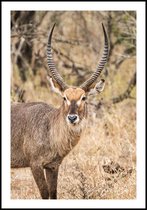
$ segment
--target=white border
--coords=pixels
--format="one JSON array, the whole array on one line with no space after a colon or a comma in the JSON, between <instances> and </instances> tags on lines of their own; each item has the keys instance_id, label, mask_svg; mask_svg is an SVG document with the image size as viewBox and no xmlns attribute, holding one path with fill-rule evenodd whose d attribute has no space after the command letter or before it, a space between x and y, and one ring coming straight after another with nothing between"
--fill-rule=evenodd
<instances>
[{"instance_id":1,"label":"white border","mask_svg":"<svg viewBox=\"0 0 147 210\"><path fill-rule=\"evenodd\" d=\"M113 208L117 207L126 208L145 208L145 3L143 2L2 2L2 207L5 208L50 208ZM102 10L106 11L115 10L137 10L137 173L137 200L83 200L85 201L77 200L60 200L56 201L48 200L11 200L10 197L10 148L9 149L10 141L10 76L11 72L10 51L10 10L47 10L48 7L50 11L51 10L76 10Z\"/></svg>"}]
</instances>

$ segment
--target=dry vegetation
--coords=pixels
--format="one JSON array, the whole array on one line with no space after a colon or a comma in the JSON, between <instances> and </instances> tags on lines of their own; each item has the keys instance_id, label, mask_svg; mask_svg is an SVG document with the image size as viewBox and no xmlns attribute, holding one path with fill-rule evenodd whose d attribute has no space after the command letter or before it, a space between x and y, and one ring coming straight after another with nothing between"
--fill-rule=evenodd
<instances>
[{"instance_id":1,"label":"dry vegetation","mask_svg":"<svg viewBox=\"0 0 147 210\"><path fill-rule=\"evenodd\" d=\"M61 199L132 199L136 197L136 172L135 168L136 162L136 156L135 141L136 137L135 128L135 105L129 100L127 100L118 105L111 105L111 107L103 108L100 109L95 116L91 114L86 130L82 137L80 142L70 154L65 158L60 167L58 186L58 198ZM28 199L32 198L40 198L38 190L32 176L30 169L12 169L12 198L24 198Z\"/></svg>"},{"instance_id":2,"label":"dry vegetation","mask_svg":"<svg viewBox=\"0 0 147 210\"><path fill-rule=\"evenodd\" d=\"M114 104L112 99L119 96L125 92L135 72L136 59L135 54L135 13L128 12L90 12L37 12L31 16L27 21L27 25L31 19L35 22L32 34L30 38L23 27L27 26L22 13L22 16L16 12L12 12L12 68L13 66L11 95L12 102L44 101L53 104L58 107L61 102L60 97L52 93L48 86L46 78L46 71L47 67L45 51L46 40L48 28L56 21L57 25L53 44L55 60L57 67L66 80L67 84L80 84L89 74L95 67L97 63L97 58L100 54L103 43L101 36L101 28L100 22L103 21L108 29L108 33L111 47L110 58L102 76L106 79L106 86L104 92L97 96L89 98L89 117L87 126L78 145L69 154L63 161L60 167L58 182L58 199L136 199L136 98L136 89L134 83L131 93L127 97L118 103ZM11 169L11 199L41 199L35 182L29 168L23 168L21 169ZM29 59L26 55L26 47L29 53ZM65 43L66 39L70 43ZM28 17L30 15L24 12ZM125 32L129 33L126 36Z\"/></svg>"}]
</instances>

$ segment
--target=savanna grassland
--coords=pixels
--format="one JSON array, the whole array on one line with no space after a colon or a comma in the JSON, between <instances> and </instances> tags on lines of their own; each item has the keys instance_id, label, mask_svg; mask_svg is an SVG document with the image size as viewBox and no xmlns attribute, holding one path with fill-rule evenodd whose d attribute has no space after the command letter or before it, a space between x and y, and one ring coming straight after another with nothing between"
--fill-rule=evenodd
<instances>
[{"instance_id":1,"label":"savanna grassland","mask_svg":"<svg viewBox=\"0 0 147 210\"><path fill-rule=\"evenodd\" d=\"M95 69L103 49L103 38L101 22L105 25L109 37L110 53L108 62L100 77L105 79L106 83L104 91L100 94L95 96L89 96L88 100L89 104L89 115L87 125L79 143L64 159L60 167L58 179L58 199L136 199L136 16L135 12L120 11L118 12L98 12L94 11L76 12L37 12L13 11L11 14L11 56L12 66L11 99L12 103L20 102L43 101L54 106L59 107L62 102L62 98L56 94L52 92L46 78L47 74L46 46L49 28L56 22L56 27L52 45L54 54L54 60L58 70L68 84L73 85L80 85ZM29 168L11 169L11 199L41 199L40 194Z\"/></svg>"}]
</instances>

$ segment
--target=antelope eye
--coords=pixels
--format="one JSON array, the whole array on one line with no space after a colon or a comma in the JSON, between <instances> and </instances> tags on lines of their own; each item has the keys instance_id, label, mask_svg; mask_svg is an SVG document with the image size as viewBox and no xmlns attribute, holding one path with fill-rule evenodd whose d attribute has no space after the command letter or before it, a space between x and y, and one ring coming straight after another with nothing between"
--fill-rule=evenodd
<instances>
[{"instance_id":1,"label":"antelope eye","mask_svg":"<svg viewBox=\"0 0 147 210\"><path fill-rule=\"evenodd\" d=\"M82 101L85 101L86 100L86 96L83 96L82 99Z\"/></svg>"},{"instance_id":2,"label":"antelope eye","mask_svg":"<svg viewBox=\"0 0 147 210\"><path fill-rule=\"evenodd\" d=\"M66 101L66 97L63 97L63 100Z\"/></svg>"}]
</instances>

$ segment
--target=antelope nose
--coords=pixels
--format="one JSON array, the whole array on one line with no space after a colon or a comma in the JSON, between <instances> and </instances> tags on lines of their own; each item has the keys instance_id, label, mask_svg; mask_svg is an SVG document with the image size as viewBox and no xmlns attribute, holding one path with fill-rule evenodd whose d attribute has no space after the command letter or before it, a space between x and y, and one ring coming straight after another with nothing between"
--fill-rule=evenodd
<instances>
[{"instance_id":1,"label":"antelope nose","mask_svg":"<svg viewBox=\"0 0 147 210\"><path fill-rule=\"evenodd\" d=\"M74 123L77 118L77 115L68 115L68 120L72 123Z\"/></svg>"}]
</instances>

